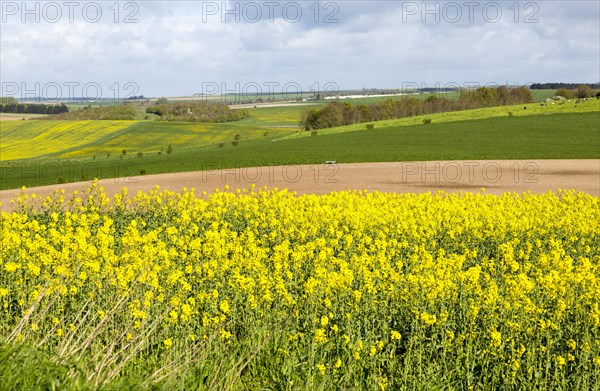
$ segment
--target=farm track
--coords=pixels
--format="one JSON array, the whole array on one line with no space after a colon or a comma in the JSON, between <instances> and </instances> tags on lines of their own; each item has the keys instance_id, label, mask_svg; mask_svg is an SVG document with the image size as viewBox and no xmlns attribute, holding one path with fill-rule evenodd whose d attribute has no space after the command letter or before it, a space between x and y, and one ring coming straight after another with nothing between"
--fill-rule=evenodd
<instances>
[{"instance_id":1,"label":"farm track","mask_svg":"<svg viewBox=\"0 0 600 391\"><path fill-rule=\"evenodd\" d=\"M231 190L248 188L254 183L256 187L285 188L299 194L326 194L334 191L361 190L399 193L452 192L480 192L483 187L486 194L501 194L505 192L523 193L529 191L536 193L557 192L561 189L580 191L600 197L600 159L583 160L511 160L366 163L307 165L245 168L194 172L161 174L126 178L106 179L98 181L108 196L112 196L126 187L129 194L150 190L159 185L162 190L180 191L184 188L194 188L197 194L214 192L216 188L223 189L227 184ZM59 185L53 185L27 189L27 193L35 193L43 197L52 194L55 189L63 189L67 198L76 190L81 194L89 185L89 181ZM21 190L0 191L1 210L11 210L11 201Z\"/></svg>"}]
</instances>

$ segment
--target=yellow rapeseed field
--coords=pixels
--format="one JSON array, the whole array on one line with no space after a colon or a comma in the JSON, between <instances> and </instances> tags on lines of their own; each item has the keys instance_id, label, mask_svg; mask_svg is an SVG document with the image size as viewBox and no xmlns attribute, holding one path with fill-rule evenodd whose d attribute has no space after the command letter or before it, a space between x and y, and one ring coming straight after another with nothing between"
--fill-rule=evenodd
<instances>
[{"instance_id":1,"label":"yellow rapeseed field","mask_svg":"<svg viewBox=\"0 0 600 391\"><path fill-rule=\"evenodd\" d=\"M493 196L483 193L391 194L350 191L321 196L296 194L275 190L218 191L211 195L157 190L130 196L126 190L109 200L95 183L88 192L69 202L61 192L42 200L25 193L15 201L15 212L1 214L0 343L4 346L24 345L46 352L57 365L73 365L69 376L80 376L91 388L118 385L130 379L141 387L224 389L446 389L598 389L600 378L600 199L574 192Z\"/></svg>"}]
</instances>

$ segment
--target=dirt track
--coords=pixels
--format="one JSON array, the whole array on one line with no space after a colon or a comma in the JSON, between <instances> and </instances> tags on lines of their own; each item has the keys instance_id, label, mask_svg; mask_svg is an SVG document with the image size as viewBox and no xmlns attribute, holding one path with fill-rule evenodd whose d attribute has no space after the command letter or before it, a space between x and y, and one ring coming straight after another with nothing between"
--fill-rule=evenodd
<instances>
[{"instance_id":1,"label":"dirt track","mask_svg":"<svg viewBox=\"0 0 600 391\"><path fill-rule=\"evenodd\" d=\"M110 197L126 186L132 195L139 190L146 191L158 185L163 189L178 191L185 187L195 188L197 194L203 191L211 192L228 184L232 190L249 187L253 183L259 188L264 186L294 191L300 194L324 194L335 191L352 189L387 192L418 193L442 190L448 192L466 191L477 192L485 187L485 193L498 194L505 192L527 192L542 193L564 189L574 189L600 197L600 160L506 160L502 161L452 161L330 164L295 166L278 166L153 175L127 178L106 179L99 182ZM71 194L74 190L83 191L89 186L88 182L75 183L34 188L27 190L45 197L58 188L64 189L66 194ZM10 201L20 190L0 191L0 198L4 211L10 207Z\"/></svg>"}]
</instances>

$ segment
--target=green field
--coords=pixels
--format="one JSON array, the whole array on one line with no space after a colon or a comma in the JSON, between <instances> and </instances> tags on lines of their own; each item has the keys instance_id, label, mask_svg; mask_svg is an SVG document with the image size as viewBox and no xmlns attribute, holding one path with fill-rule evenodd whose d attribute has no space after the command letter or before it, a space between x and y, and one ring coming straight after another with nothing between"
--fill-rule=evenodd
<instances>
[{"instance_id":1,"label":"green field","mask_svg":"<svg viewBox=\"0 0 600 391\"><path fill-rule=\"evenodd\" d=\"M470 159L549 159L600 158L600 111L584 113L556 113L549 115L508 116L407 126L378 123L376 129L336 133L334 128L330 134L319 132L316 136L299 138L279 139L270 135L266 137L258 135L253 139L246 136L235 146L229 143L221 147L214 145L175 147L173 154L144 153L140 158L130 151L124 157L119 154L103 155L96 158L50 158L15 161L3 161L0 186L3 189L52 184L60 179L68 182L94 178L129 177L143 173L150 174L224 168L273 165L322 163L330 159L340 163L357 162L369 162ZM162 142L161 147L182 137L178 135L172 135L171 141ZM148 142L148 136L140 137L141 141ZM132 141L137 133L130 133Z\"/></svg>"},{"instance_id":2,"label":"green field","mask_svg":"<svg viewBox=\"0 0 600 391\"><path fill-rule=\"evenodd\" d=\"M240 136L240 141L264 137L281 137L297 131L300 114L306 107L287 107L283 108L265 108L253 109L252 117L240 121L224 123L202 123L151 121L20 121L2 122L0 134L1 140L0 161L55 157L61 158L103 156L110 154L120 154L124 148L131 153L156 153L166 150L169 144L177 150L195 148L221 143L228 143L235 140L236 135Z\"/></svg>"},{"instance_id":3,"label":"green field","mask_svg":"<svg viewBox=\"0 0 600 391\"><path fill-rule=\"evenodd\" d=\"M467 110L448 112L387 120L374 123L376 127L407 126L422 125L425 119L430 119L432 123L444 123L449 122L479 120L496 117L517 117L537 115L550 115L572 113L587 113L600 112L600 100L596 99L592 99L585 102L575 103L575 101L562 103L556 102L555 104L549 103L543 105L539 103L522 104L506 106L500 106ZM367 127L365 123L318 130L318 134L323 135L363 130ZM287 138L310 137L311 132L299 132L285 137Z\"/></svg>"}]
</instances>

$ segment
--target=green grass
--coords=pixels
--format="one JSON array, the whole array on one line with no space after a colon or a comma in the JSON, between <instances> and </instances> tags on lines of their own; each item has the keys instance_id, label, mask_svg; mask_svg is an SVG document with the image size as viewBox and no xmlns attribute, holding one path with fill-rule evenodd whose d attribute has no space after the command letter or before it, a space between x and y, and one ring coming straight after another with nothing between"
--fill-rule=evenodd
<instances>
[{"instance_id":1,"label":"green grass","mask_svg":"<svg viewBox=\"0 0 600 391\"><path fill-rule=\"evenodd\" d=\"M376 128L395 126L407 126L422 125L424 119L431 119L431 123L441 123L461 121L485 119L493 117L505 117L509 116L518 117L536 115L550 115L570 113L581 113L600 112L600 100L596 99L591 99L586 102L575 104L575 101L558 104L561 102L550 103L543 106L539 103L522 104L506 106L501 106L423 115L374 122ZM366 128L366 123L323 129L318 130L318 134L332 134L363 130ZM286 136L286 138L296 138L311 137L311 132L300 132Z\"/></svg>"},{"instance_id":2,"label":"green grass","mask_svg":"<svg viewBox=\"0 0 600 391\"><path fill-rule=\"evenodd\" d=\"M316 137L291 138L274 141L269 137L250 139L243 138L237 147L227 143L222 149L215 145L209 145L202 147L176 148L172 154L146 154L139 159L132 152L121 158L115 154L109 157L65 159L43 159L2 163L0 188L5 189L54 184L61 175L65 181L77 181L83 179L137 176L143 168L147 174L239 167L296 164L319 164L332 159L340 163L403 161L482 159L551 159L600 158L600 112L583 113L559 113L544 115L502 117L411 126L391 125L384 127L379 122L374 130L326 134L319 132Z\"/></svg>"}]
</instances>

